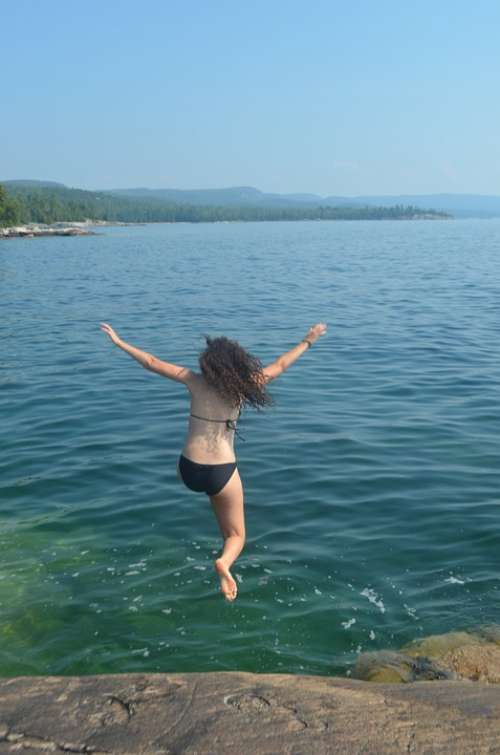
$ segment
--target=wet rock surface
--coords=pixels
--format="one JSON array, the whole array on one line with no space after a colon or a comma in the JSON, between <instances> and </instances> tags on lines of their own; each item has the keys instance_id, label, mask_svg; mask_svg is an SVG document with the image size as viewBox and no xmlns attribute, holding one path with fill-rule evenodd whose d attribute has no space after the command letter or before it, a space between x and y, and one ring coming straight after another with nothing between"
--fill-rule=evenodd
<instances>
[{"instance_id":1,"label":"wet rock surface","mask_svg":"<svg viewBox=\"0 0 500 755\"><path fill-rule=\"evenodd\" d=\"M462 681L424 681L414 684L375 684L358 680L329 677L266 675L232 672L199 674L120 674L93 676L16 677L0 679L0 753L30 752L79 753L144 753L150 755L210 754L219 755L300 755L310 753L456 753L496 753L500 751L500 686Z\"/></svg>"},{"instance_id":2,"label":"wet rock surface","mask_svg":"<svg viewBox=\"0 0 500 755\"><path fill-rule=\"evenodd\" d=\"M380 651L360 654L354 668L351 677L374 682L401 683L437 679L482 681L495 684L500 682L500 627L496 625L484 625L469 632L459 631L425 637L409 644L396 651Z\"/></svg>"}]
</instances>

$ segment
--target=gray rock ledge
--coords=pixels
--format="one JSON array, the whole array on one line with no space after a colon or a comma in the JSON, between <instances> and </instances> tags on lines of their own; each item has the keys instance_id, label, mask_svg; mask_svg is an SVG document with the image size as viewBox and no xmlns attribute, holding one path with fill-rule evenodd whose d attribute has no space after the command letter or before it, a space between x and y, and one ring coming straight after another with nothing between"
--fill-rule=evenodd
<instances>
[{"instance_id":1,"label":"gray rock ledge","mask_svg":"<svg viewBox=\"0 0 500 755\"><path fill-rule=\"evenodd\" d=\"M74 224L62 224L58 223L53 225L35 224L29 224L21 226L16 226L4 228L0 228L0 238L30 238L46 236L80 236L97 235L92 231L88 230L84 223Z\"/></svg>"},{"instance_id":2,"label":"gray rock ledge","mask_svg":"<svg viewBox=\"0 0 500 755\"><path fill-rule=\"evenodd\" d=\"M378 683L335 677L255 674L235 672L175 674L159 673L132 673L85 676L23 676L0 679L0 753L66 753L170 755L304 755L330 753L384 755L407 753L440 753L476 755L500 752L500 686L470 681L423 681L412 684Z\"/></svg>"}]
</instances>

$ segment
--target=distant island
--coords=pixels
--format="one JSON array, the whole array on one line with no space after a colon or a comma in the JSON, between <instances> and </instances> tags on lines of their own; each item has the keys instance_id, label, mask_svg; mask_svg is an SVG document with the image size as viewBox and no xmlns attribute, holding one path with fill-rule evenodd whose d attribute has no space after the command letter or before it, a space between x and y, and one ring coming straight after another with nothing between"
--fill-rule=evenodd
<instances>
[{"instance_id":1,"label":"distant island","mask_svg":"<svg viewBox=\"0 0 500 755\"><path fill-rule=\"evenodd\" d=\"M20 225L83 222L91 220L128 223L248 221L309 220L385 220L443 219L451 217L449 213L433 209L423 209L411 204L397 204L393 206L353 205L344 204L339 206L295 199L292 203L267 200L265 195L255 189L200 190L189 192L174 190L123 190L93 191L71 188L55 182L31 181L4 181L0 188L0 227L15 227ZM207 194L211 201L207 202Z\"/></svg>"}]
</instances>

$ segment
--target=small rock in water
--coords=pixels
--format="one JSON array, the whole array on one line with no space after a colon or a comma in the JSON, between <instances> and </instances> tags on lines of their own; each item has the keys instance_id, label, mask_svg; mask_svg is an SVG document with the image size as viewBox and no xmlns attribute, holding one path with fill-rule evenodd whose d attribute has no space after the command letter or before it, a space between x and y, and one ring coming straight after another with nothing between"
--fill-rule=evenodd
<instances>
[{"instance_id":1,"label":"small rock in water","mask_svg":"<svg viewBox=\"0 0 500 755\"><path fill-rule=\"evenodd\" d=\"M406 682L444 679L480 681L500 684L500 625L483 625L472 631L456 631L438 635L432 635L409 643L399 651L385 650L364 653L357 659L353 672L354 678L379 682Z\"/></svg>"}]
</instances>

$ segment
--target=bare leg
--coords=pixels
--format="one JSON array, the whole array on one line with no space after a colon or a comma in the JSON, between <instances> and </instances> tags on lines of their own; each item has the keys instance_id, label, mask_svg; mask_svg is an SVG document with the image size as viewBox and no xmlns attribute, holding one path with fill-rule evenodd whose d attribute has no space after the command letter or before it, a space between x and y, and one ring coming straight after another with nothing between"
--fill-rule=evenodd
<instances>
[{"instance_id":1,"label":"bare leg","mask_svg":"<svg viewBox=\"0 0 500 755\"><path fill-rule=\"evenodd\" d=\"M236 469L230 479L220 492L210 498L224 541L222 556L215 560L214 565L221 582L221 589L226 599L231 601L235 599L237 594L237 585L230 572L230 567L242 551L245 541L244 500L243 489L238 469Z\"/></svg>"}]
</instances>

